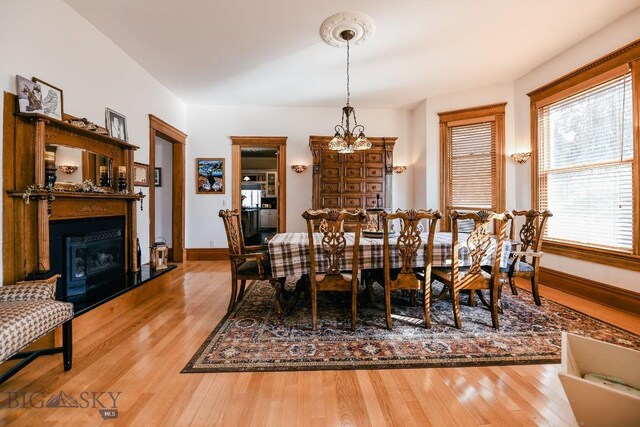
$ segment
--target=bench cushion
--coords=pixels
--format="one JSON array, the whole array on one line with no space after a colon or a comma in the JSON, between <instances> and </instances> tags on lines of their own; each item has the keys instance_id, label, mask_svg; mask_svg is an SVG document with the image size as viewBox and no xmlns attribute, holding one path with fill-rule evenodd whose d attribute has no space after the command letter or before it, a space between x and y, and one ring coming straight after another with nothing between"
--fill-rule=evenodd
<instances>
[{"instance_id":1,"label":"bench cushion","mask_svg":"<svg viewBox=\"0 0 640 427\"><path fill-rule=\"evenodd\" d=\"M30 344L73 317L73 304L47 299L49 300L17 301L6 301L0 302L0 361L4 361Z\"/></svg>"}]
</instances>

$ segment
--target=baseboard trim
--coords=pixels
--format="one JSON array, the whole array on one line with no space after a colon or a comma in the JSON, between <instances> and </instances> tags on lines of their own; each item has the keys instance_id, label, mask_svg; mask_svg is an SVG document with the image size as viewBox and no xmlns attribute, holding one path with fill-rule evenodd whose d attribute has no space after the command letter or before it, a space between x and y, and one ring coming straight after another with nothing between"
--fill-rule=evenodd
<instances>
[{"instance_id":1,"label":"baseboard trim","mask_svg":"<svg viewBox=\"0 0 640 427\"><path fill-rule=\"evenodd\" d=\"M229 260L229 253L228 248L186 248L186 259L190 261L201 261L224 260Z\"/></svg>"},{"instance_id":2,"label":"baseboard trim","mask_svg":"<svg viewBox=\"0 0 640 427\"><path fill-rule=\"evenodd\" d=\"M540 271L539 283L546 286L571 294L605 305L609 307L627 312L636 315L640 315L640 294L629 290L615 287L599 282L547 268L541 266Z\"/></svg>"}]
</instances>

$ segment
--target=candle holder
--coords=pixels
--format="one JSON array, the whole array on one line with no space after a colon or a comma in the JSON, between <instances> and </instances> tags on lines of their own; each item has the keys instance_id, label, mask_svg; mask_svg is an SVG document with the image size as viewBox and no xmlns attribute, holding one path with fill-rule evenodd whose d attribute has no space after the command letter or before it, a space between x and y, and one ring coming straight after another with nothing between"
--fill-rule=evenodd
<instances>
[{"instance_id":1,"label":"candle holder","mask_svg":"<svg viewBox=\"0 0 640 427\"><path fill-rule=\"evenodd\" d=\"M111 187L112 182L110 176L107 166L100 166L100 174L99 185L102 187Z\"/></svg>"},{"instance_id":2,"label":"candle holder","mask_svg":"<svg viewBox=\"0 0 640 427\"><path fill-rule=\"evenodd\" d=\"M127 182L126 177L122 176L121 176L119 177L118 178L118 191L121 192L125 192L127 188Z\"/></svg>"}]
</instances>

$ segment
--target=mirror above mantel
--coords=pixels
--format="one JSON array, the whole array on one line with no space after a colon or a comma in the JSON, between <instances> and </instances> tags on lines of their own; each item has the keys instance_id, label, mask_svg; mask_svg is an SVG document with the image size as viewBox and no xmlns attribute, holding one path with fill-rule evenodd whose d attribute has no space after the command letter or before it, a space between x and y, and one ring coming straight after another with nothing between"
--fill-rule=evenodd
<instances>
[{"instance_id":1,"label":"mirror above mantel","mask_svg":"<svg viewBox=\"0 0 640 427\"><path fill-rule=\"evenodd\" d=\"M81 184L85 181L89 180L96 185L106 187L113 187L114 183L113 178L113 160L103 155L79 148L60 145L46 145L45 150L48 160L45 161L46 174L51 174L55 173L55 182L58 188L66 185Z\"/></svg>"}]
</instances>

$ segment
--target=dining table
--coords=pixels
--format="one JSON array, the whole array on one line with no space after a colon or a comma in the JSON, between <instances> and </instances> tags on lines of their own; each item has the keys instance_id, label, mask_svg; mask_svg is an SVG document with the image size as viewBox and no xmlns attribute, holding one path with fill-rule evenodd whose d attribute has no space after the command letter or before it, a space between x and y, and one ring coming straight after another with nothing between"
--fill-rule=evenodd
<instances>
[{"instance_id":1,"label":"dining table","mask_svg":"<svg viewBox=\"0 0 640 427\"><path fill-rule=\"evenodd\" d=\"M301 288L307 284L310 270L309 239L307 232L278 233L268 242L268 249L273 279L270 281L276 290L276 311L281 312L285 311L283 302L281 298L285 290L285 282L292 279L296 281L295 294L299 294ZM384 268L383 250L384 242L382 237L367 237L363 234L360 238L359 270L364 271ZM452 241L452 234L448 232L437 232L434 237L433 256L432 267L445 267L451 265ZM340 271L351 271L351 263L355 234L351 232L344 232L346 242L345 256L340 259L339 264ZM329 261L324 255L322 248L322 233L314 233L314 245L318 267L316 271L323 273L329 266ZM459 248L459 265L463 267L471 265L471 259L467 244L469 234L459 232L458 236ZM401 268L401 261L397 249L397 234L389 237L391 268ZM496 251L496 239L493 238L490 247L481 261L481 265L494 266ZM414 261L414 267L424 267L424 249L428 241L428 233L421 233L422 245ZM501 267L507 267L512 243L505 239L501 256Z\"/></svg>"}]
</instances>

